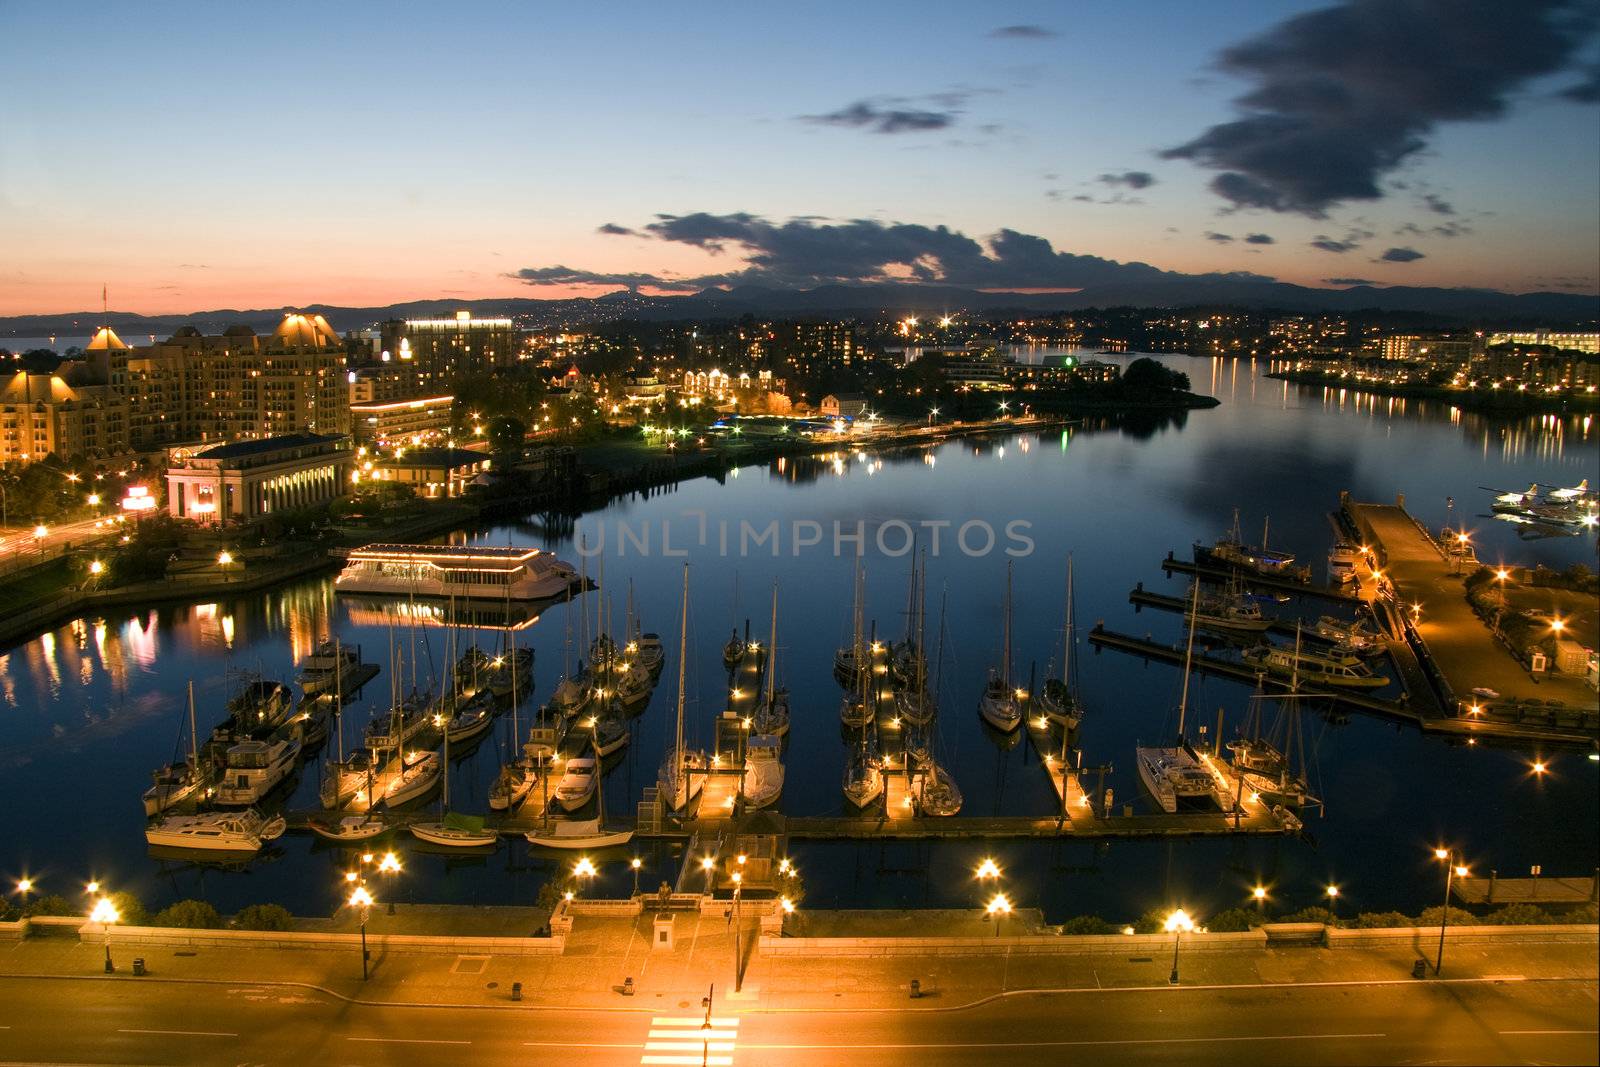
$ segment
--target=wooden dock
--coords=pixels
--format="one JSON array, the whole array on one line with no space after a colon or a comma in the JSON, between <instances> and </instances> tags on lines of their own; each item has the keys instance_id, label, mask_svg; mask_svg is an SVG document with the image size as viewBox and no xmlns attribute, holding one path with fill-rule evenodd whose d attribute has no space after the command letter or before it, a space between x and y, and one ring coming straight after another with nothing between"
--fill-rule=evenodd
<instances>
[{"instance_id":1,"label":"wooden dock","mask_svg":"<svg viewBox=\"0 0 1600 1067\"><path fill-rule=\"evenodd\" d=\"M1317 598L1355 606L1362 602L1360 597L1340 589L1246 572L1202 567L1192 562L1177 559L1170 551L1161 564L1163 571L1169 575L1175 572L1195 576L1206 582L1223 584L1231 580L1239 580L1248 588L1278 592L1293 596Z\"/></svg>"},{"instance_id":2,"label":"wooden dock","mask_svg":"<svg viewBox=\"0 0 1600 1067\"><path fill-rule=\"evenodd\" d=\"M1129 595L1129 602L1135 605L1136 612L1145 607L1149 607L1187 615L1189 608L1188 600L1147 591L1141 581ZM1301 627L1297 627L1292 623L1274 619L1266 628L1266 632L1293 639L1299 635L1314 647L1333 643ZM1249 634L1239 634L1239 638L1249 638ZM1205 630L1203 625L1198 629Z\"/></svg>"}]
</instances>

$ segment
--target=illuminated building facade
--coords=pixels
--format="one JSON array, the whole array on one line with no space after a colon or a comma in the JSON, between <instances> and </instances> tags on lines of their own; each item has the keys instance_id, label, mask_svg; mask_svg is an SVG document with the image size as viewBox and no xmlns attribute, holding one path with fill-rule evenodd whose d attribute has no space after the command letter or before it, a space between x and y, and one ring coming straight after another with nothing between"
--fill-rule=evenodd
<instances>
[{"instance_id":1,"label":"illuminated building facade","mask_svg":"<svg viewBox=\"0 0 1600 1067\"><path fill-rule=\"evenodd\" d=\"M100 459L128 452L127 402L108 381L98 379L89 363L67 365L55 373L31 373L21 370L0 381L0 463L36 461L52 454L64 458L79 457ZM109 329L101 329L91 342L90 350L126 352L127 346Z\"/></svg>"},{"instance_id":2,"label":"illuminated building facade","mask_svg":"<svg viewBox=\"0 0 1600 1067\"><path fill-rule=\"evenodd\" d=\"M250 521L278 511L328 504L345 490L353 463L348 436L302 433L219 445L194 452L173 462L166 473L168 510L173 516L207 524Z\"/></svg>"},{"instance_id":3,"label":"illuminated building facade","mask_svg":"<svg viewBox=\"0 0 1600 1067\"><path fill-rule=\"evenodd\" d=\"M407 400L370 401L361 403L351 402L350 409L353 436L357 444L373 448L388 448L391 444L420 445L446 439L450 427L453 405L453 396L443 395Z\"/></svg>"},{"instance_id":4,"label":"illuminated building facade","mask_svg":"<svg viewBox=\"0 0 1600 1067\"><path fill-rule=\"evenodd\" d=\"M452 318L407 319L385 323L380 329L379 365L397 368L393 373L401 384L402 396L436 395L448 390L462 376L512 367L518 360L517 334L510 318L476 318L467 311L460 311Z\"/></svg>"}]
</instances>

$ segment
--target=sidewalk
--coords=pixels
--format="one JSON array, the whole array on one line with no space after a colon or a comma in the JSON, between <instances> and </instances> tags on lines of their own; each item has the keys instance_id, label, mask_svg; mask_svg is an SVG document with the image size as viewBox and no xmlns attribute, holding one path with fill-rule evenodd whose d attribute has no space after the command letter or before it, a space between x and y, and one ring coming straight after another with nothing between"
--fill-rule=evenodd
<instances>
[{"instance_id":1,"label":"sidewalk","mask_svg":"<svg viewBox=\"0 0 1600 1067\"><path fill-rule=\"evenodd\" d=\"M695 1007L710 986L742 1011L949 1011L1029 990L1101 990L1166 988L1172 961L1170 942L1157 951L1141 940L1122 953L850 958L763 956L753 950L760 920L741 921L738 938L745 963L742 992L734 993L735 929L716 912L679 915L674 951L651 951L651 918L578 918L560 957L525 957L387 952L374 938L371 979L361 981L359 950L235 948L190 950L113 945L118 981L185 980L254 988L289 985L363 1003L523 1009L673 1011ZM1255 987L1289 984L1410 983L1413 961L1432 958L1437 942L1424 936L1420 942L1374 947L1179 948L1182 985ZM1595 982L1600 956L1595 943L1558 943L1531 931L1507 944L1449 944L1445 953L1444 980L1551 980ZM50 935L0 945L0 976L103 978L100 943ZM149 978L130 977L133 957L143 956ZM907 984L915 977L926 996L910 1001ZM636 992L630 999L617 990L631 976ZM522 983L522 1002L509 1000L513 982Z\"/></svg>"}]
</instances>

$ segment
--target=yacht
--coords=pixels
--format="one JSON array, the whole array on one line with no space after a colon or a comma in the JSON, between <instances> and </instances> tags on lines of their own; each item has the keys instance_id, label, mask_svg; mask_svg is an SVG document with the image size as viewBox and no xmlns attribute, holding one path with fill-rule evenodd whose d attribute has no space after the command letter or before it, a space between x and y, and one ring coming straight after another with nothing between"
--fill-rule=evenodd
<instances>
[{"instance_id":1,"label":"yacht","mask_svg":"<svg viewBox=\"0 0 1600 1067\"><path fill-rule=\"evenodd\" d=\"M1312 626L1312 634L1318 638L1346 648L1356 655L1371 655L1383 651L1383 644L1378 635L1364 626L1361 622L1348 622L1329 616L1323 616Z\"/></svg>"},{"instance_id":2,"label":"yacht","mask_svg":"<svg viewBox=\"0 0 1600 1067\"><path fill-rule=\"evenodd\" d=\"M336 818L313 818L307 821L312 832L323 839L342 843L351 843L371 840L388 832L393 828L382 816L369 813L343 815Z\"/></svg>"},{"instance_id":3,"label":"yacht","mask_svg":"<svg viewBox=\"0 0 1600 1067\"><path fill-rule=\"evenodd\" d=\"M153 823L145 829L147 841L152 846L200 851L245 854L258 853L265 842L275 840L284 833L287 824L281 816L266 818L252 808L239 812L211 812L195 815L168 816Z\"/></svg>"},{"instance_id":4,"label":"yacht","mask_svg":"<svg viewBox=\"0 0 1600 1067\"><path fill-rule=\"evenodd\" d=\"M1331 581L1336 584L1356 581L1358 577L1358 566L1365 556L1359 546L1340 540L1330 551L1328 558L1328 572Z\"/></svg>"},{"instance_id":5,"label":"yacht","mask_svg":"<svg viewBox=\"0 0 1600 1067\"><path fill-rule=\"evenodd\" d=\"M376 716L367 725L364 737L364 744L372 750L392 749L410 742L433 725L433 711L431 696L425 693L414 691L388 713Z\"/></svg>"},{"instance_id":6,"label":"yacht","mask_svg":"<svg viewBox=\"0 0 1600 1067\"><path fill-rule=\"evenodd\" d=\"M1298 676L1299 680L1315 684L1345 688L1372 689L1382 688L1392 680L1388 676L1374 674L1366 664L1352 656L1326 656L1267 645L1244 651L1241 658L1244 662L1279 676Z\"/></svg>"},{"instance_id":7,"label":"yacht","mask_svg":"<svg viewBox=\"0 0 1600 1067\"><path fill-rule=\"evenodd\" d=\"M342 690L346 695L378 674L376 665L361 663L359 646L347 646L331 639L322 642L302 663L298 681L305 695L313 697Z\"/></svg>"},{"instance_id":8,"label":"yacht","mask_svg":"<svg viewBox=\"0 0 1600 1067\"><path fill-rule=\"evenodd\" d=\"M598 774L597 761L591 757L574 757L567 760L563 774L552 798L563 809L569 812L577 810L582 807L594 796Z\"/></svg>"},{"instance_id":9,"label":"yacht","mask_svg":"<svg viewBox=\"0 0 1600 1067\"><path fill-rule=\"evenodd\" d=\"M227 703L226 710L234 729L258 735L268 733L287 721L293 713L294 703L288 687L279 682L255 678L248 681Z\"/></svg>"},{"instance_id":10,"label":"yacht","mask_svg":"<svg viewBox=\"0 0 1600 1067\"><path fill-rule=\"evenodd\" d=\"M1136 762L1142 783L1164 812L1176 813L1180 802L1212 797L1214 785L1212 777L1185 742L1173 747L1136 747Z\"/></svg>"},{"instance_id":11,"label":"yacht","mask_svg":"<svg viewBox=\"0 0 1600 1067\"><path fill-rule=\"evenodd\" d=\"M301 750L300 741L281 739L273 742L252 740L238 742L227 749L216 792L216 803L225 806L246 806L255 804L280 784L292 773Z\"/></svg>"},{"instance_id":12,"label":"yacht","mask_svg":"<svg viewBox=\"0 0 1600 1067\"><path fill-rule=\"evenodd\" d=\"M347 564L335 580L335 592L423 597L529 601L554 598L566 592L579 580L573 566L537 548L419 544L372 544L350 551Z\"/></svg>"},{"instance_id":13,"label":"yacht","mask_svg":"<svg viewBox=\"0 0 1600 1067\"><path fill-rule=\"evenodd\" d=\"M766 808L777 800L783 789L785 773L782 761L781 740L775 735L759 735L749 738L746 748L742 790L747 809Z\"/></svg>"}]
</instances>

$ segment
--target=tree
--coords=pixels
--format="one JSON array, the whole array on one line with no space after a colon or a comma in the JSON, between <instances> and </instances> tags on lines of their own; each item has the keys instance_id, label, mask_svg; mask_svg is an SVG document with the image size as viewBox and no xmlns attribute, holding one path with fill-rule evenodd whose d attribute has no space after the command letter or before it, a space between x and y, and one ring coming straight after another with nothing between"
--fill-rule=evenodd
<instances>
[{"instance_id":1,"label":"tree","mask_svg":"<svg viewBox=\"0 0 1600 1067\"><path fill-rule=\"evenodd\" d=\"M117 923L127 926L142 926L148 923L149 913L141 901L130 892L120 891L108 895L118 914Z\"/></svg>"},{"instance_id":2,"label":"tree","mask_svg":"<svg viewBox=\"0 0 1600 1067\"><path fill-rule=\"evenodd\" d=\"M1208 930L1214 932L1243 932L1261 925L1265 920L1258 910L1246 908L1235 908L1222 911L1211 917L1206 924Z\"/></svg>"},{"instance_id":3,"label":"tree","mask_svg":"<svg viewBox=\"0 0 1600 1067\"><path fill-rule=\"evenodd\" d=\"M1103 935L1117 933L1116 929L1108 922L1099 916L1091 915L1082 915L1071 918L1062 924L1061 931L1063 935Z\"/></svg>"},{"instance_id":4,"label":"tree","mask_svg":"<svg viewBox=\"0 0 1600 1067\"><path fill-rule=\"evenodd\" d=\"M1414 926L1415 922L1410 916L1398 911L1383 911L1379 912L1365 912L1358 915L1352 925L1358 929L1402 928Z\"/></svg>"},{"instance_id":5,"label":"tree","mask_svg":"<svg viewBox=\"0 0 1600 1067\"><path fill-rule=\"evenodd\" d=\"M243 930L266 931L282 931L290 929L293 921L291 913L280 905L274 904L254 904L241 909L232 922L232 927Z\"/></svg>"},{"instance_id":6,"label":"tree","mask_svg":"<svg viewBox=\"0 0 1600 1067\"><path fill-rule=\"evenodd\" d=\"M1448 911L1448 926L1473 926L1480 925L1480 921L1476 915L1462 909L1450 907ZM1422 926L1439 926L1444 906L1436 905L1426 909L1418 916L1417 925Z\"/></svg>"},{"instance_id":7,"label":"tree","mask_svg":"<svg viewBox=\"0 0 1600 1067\"><path fill-rule=\"evenodd\" d=\"M1132 395L1189 391L1190 384L1188 376L1184 373L1173 371L1154 359L1142 357L1131 362L1121 375L1123 390Z\"/></svg>"},{"instance_id":8,"label":"tree","mask_svg":"<svg viewBox=\"0 0 1600 1067\"><path fill-rule=\"evenodd\" d=\"M495 418L488 424L487 433L492 452L497 456L520 456L523 448L527 433L527 424L523 419L512 415L503 415Z\"/></svg>"},{"instance_id":9,"label":"tree","mask_svg":"<svg viewBox=\"0 0 1600 1067\"><path fill-rule=\"evenodd\" d=\"M1552 916L1537 906L1529 903L1514 903L1501 908L1487 916L1484 921L1492 925L1544 925L1554 922Z\"/></svg>"},{"instance_id":10,"label":"tree","mask_svg":"<svg viewBox=\"0 0 1600 1067\"><path fill-rule=\"evenodd\" d=\"M1321 923L1328 926L1338 926L1342 924L1328 908L1319 906L1311 906L1292 913L1284 917L1281 921L1289 923Z\"/></svg>"},{"instance_id":11,"label":"tree","mask_svg":"<svg viewBox=\"0 0 1600 1067\"><path fill-rule=\"evenodd\" d=\"M208 902L190 899L178 901L159 912L150 920L150 925L160 927L199 929L216 929L224 926L222 918L217 909Z\"/></svg>"},{"instance_id":12,"label":"tree","mask_svg":"<svg viewBox=\"0 0 1600 1067\"><path fill-rule=\"evenodd\" d=\"M83 914L82 910L74 906L64 897L58 894L48 894L28 903L23 910L25 915L44 917L61 917Z\"/></svg>"}]
</instances>

